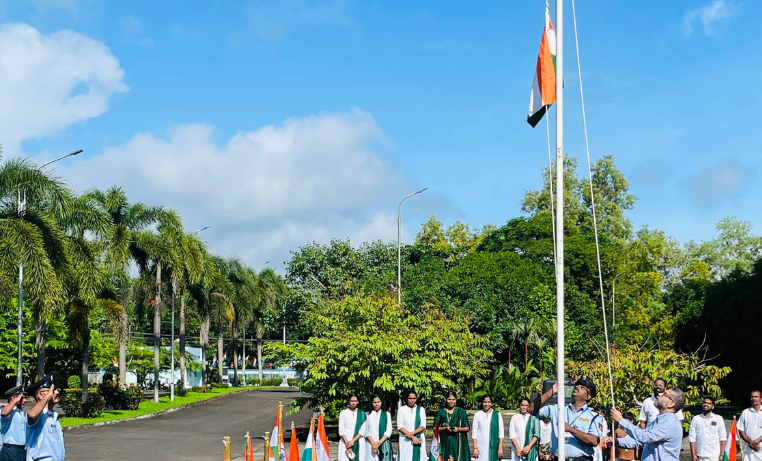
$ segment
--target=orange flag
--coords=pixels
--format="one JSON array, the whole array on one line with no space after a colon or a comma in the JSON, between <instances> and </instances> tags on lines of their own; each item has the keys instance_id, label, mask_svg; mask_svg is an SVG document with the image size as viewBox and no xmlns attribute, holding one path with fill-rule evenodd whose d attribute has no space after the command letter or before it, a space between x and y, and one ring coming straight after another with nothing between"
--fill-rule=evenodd
<instances>
[{"instance_id":1,"label":"orange flag","mask_svg":"<svg viewBox=\"0 0 762 461\"><path fill-rule=\"evenodd\" d=\"M299 458L298 440L296 436L296 430L293 421L291 427L292 431L290 443L290 448L288 457L289 461L299 461L300 457Z\"/></svg>"}]
</instances>

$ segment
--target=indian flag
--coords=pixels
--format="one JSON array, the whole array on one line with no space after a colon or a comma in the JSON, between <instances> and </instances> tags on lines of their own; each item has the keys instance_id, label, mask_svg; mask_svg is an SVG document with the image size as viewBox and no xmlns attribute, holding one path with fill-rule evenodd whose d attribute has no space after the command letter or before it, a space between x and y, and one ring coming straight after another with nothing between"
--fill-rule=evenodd
<instances>
[{"instance_id":1,"label":"indian flag","mask_svg":"<svg viewBox=\"0 0 762 461\"><path fill-rule=\"evenodd\" d=\"M314 443L313 444L314 434L314 417L311 423L307 440L303 451L301 457L301 461L314 461L313 457L315 456ZM296 461L295 459L291 461Z\"/></svg>"},{"instance_id":2,"label":"indian flag","mask_svg":"<svg viewBox=\"0 0 762 461\"><path fill-rule=\"evenodd\" d=\"M734 417L727 439L725 446L725 450L722 457L722 461L736 461L736 441L737 443L736 434L737 433L736 426L736 421L735 417Z\"/></svg>"},{"instance_id":3,"label":"indian flag","mask_svg":"<svg viewBox=\"0 0 762 461\"><path fill-rule=\"evenodd\" d=\"M326 431L325 431L323 414L321 413L318 419L318 424L316 442L316 457L317 461L330 461L330 457L329 452L327 441Z\"/></svg>"},{"instance_id":4,"label":"indian flag","mask_svg":"<svg viewBox=\"0 0 762 461\"><path fill-rule=\"evenodd\" d=\"M281 419L282 411L282 407L279 406L272 434L270 440L270 444L271 452L269 456L270 461L280 460L281 461L285 461L286 457L284 444L283 441L283 435L279 423Z\"/></svg>"},{"instance_id":5,"label":"indian flag","mask_svg":"<svg viewBox=\"0 0 762 461\"><path fill-rule=\"evenodd\" d=\"M556 36L550 18L550 11L548 2L546 0L545 17L545 25L541 41L532 90L530 97L529 109L527 121L533 128L537 125L547 110L548 106L554 103L556 99L556 72L555 68L556 50Z\"/></svg>"},{"instance_id":6,"label":"indian flag","mask_svg":"<svg viewBox=\"0 0 762 461\"><path fill-rule=\"evenodd\" d=\"M429 461L442 461L439 453L438 446L438 427L435 427L434 432L434 436L431 442L430 449L430 454Z\"/></svg>"}]
</instances>

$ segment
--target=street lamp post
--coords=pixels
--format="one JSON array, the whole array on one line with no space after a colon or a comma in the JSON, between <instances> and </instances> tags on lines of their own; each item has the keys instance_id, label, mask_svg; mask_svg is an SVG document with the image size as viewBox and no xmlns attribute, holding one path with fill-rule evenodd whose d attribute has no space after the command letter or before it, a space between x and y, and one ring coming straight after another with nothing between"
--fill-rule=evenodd
<instances>
[{"instance_id":1,"label":"street lamp post","mask_svg":"<svg viewBox=\"0 0 762 461\"><path fill-rule=\"evenodd\" d=\"M174 394L175 386L174 373L175 369L174 362L175 357L174 354L175 321L175 296L177 289L177 284L176 280L173 280L172 302L171 313L171 345L170 343L171 357L170 361L171 363L170 390L170 401L174 401ZM189 234L191 235L195 235L211 227L212 226L206 226ZM181 382L185 383L185 376Z\"/></svg>"},{"instance_id":2,"label":"street lamp post","mask_svg":"<svg viewBox=\"0 0 762 461\"><path fill-rule=\"evenodd\" d=\"M422 193L428 189L426 188L420 190L413 193L409 194L402 199L399 203L398 208L398 288L397 286L398 294L398 304L401 305L401 206L404 201L409 198L413 196Z\"/></svg>"},{"instance_id":3,"label":"street lamp post","mask_svg":"<svg viewBox=\"0 0 762 461\"><path fill-rule=\"evenodd\" d=\"M18 354L17 363L17 372L16 385L21 387L22 383L23 336L23 261L19 261L18 306L17 341ZM25 214L26 201L26 191L19 189L17 199L17 211L20 218ZM84 150L79 149L47 162L41 165L39 170L53 163L68 157L77 155Z\"/></svg>"}]
</instances>

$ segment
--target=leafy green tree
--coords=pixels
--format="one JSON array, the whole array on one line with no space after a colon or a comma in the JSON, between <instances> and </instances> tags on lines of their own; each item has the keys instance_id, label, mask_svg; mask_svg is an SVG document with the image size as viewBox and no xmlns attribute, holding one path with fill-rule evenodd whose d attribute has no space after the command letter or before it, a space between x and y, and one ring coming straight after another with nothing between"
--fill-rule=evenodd
<instances>
[{"instance_id":1,"label":"leafy green tree","mask_svg":"<svg viewBox=\"0 0 762 461\"><path fill-rule=\"evenodd\" d=\"M424 402L430 402L447 389L457 389L473 378L483 375L491 354L484 347L486 340L469 331L468 320L461 317L449 317L431 305L414 315L398 304L395 297L387 295L377 296L358 295L327 303L324 311L312 313L311 320L314 324L314 334L306 344L287 344L271 343L267 345L272 355L294 360L295 366L306 374L299 387L306 395L295 400L293 408L326 406L329 415L336 415L341 408L349 391L357 393L362 401L368 401L373 392L381 394L384 401L394 402L405 389L416 389Z\"/></svg>"},{"instance_id":2,"label":"leafy green tree","mask_svg":"<svg viewBox=\"0 0 762 461\"><path fill-rule=\"evenodd\" d=\"M719 220L716 226L718 235L715 239L698 244L692 241L686 244L686 252L689 258L705 262L709 267L713 278L717 280L726 277L735 271L750 273L755 262L762 257L762 237L752 233L752 224L747 221L742 221L732 217L727 217Z\"/></svg>"},{"instance_id":3,"label":"leafy green tree","mask_svg":"<svg viewBox=\"0 0 762 461\"><path fill-rule=\"evenodd\" d=\"M624 350L611 349L611 365L613 373L613 381L615 405L621 408L631 407L652 393L653 381L657 378L665 379L667 386L680 387L686 394L686 404L693 405L700 403L702 397L708 394L720 399L723 393L717 382L731 372L730 368L709 364L700 351L692 354L682 354L671 350L643 349L632 346ZM586 375L592 378L598 389L597 403L611 406L611 394L608 376L608 367L605 360L598 359L590 362L571 363L566 367L572 377Z\"/></svg>"}]
</instances>

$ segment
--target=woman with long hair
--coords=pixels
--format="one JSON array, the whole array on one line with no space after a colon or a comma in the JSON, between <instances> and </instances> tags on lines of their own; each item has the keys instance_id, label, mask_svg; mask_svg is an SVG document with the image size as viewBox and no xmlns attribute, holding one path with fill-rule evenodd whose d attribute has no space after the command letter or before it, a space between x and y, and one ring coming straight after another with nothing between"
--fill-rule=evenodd
<instances>
[{"instance_id":1,"label":"woman with long hair","mask_svg":"<svg viewBox=\"0 0 762 461\"><path fill-rule=\"evenodd\" d=\"M497 461L503 458L503 442L505 433L503 417L497 410L493 409L492 397L488 394L482 397L481 410L475 413L473 420L473 433L474 457L479 461Z\"/></svg>"},{"instance_id":2,"label":"woman with long hair","mask_svg":"<svg viewBox=\"0 0 762 461\"><path fill-rule=\"evenodd\" d=\"M393 452L390 438L392 431L392 426L391 413L382 409L382 401L379 395L374 395L371 400L372 411L368 412L366 420L361 432L366 441L365 446L365 461L394 461Z\"/></svg>"},{"instance_id":3,"label":"woman with long hair","mask_svg":"<svg viewBox=\"0 0 762 461\"><path fill-rule=\"evenodd\" d=\"M397 428L400 433L398 453L398 461L425 461L428 457L426 448L424 432L426 428L426 413L424 408L417 405L418 396L414 390L410 390L405 395L405 399L406 405L399 408L397 415Z\"/></svg>"},{"instance_id":4,"label":"woman with long hair","mask_svg":"<svg viewBox=\"0 0 762 461\"><path fill-rule=\"evenodd\" d=\"M521 397L519 404L519 414L514 415L510 420L509 429L509 437L512 443L511 457L512 461L538 461L538 445L540 434L540 429L537 417L529 414L528 409L530 405L530 400L526 397Z\"/></svg>"},{"instance_id":5,"label":"woman with long hair","mask_svg":"<svg viewBox=\"0 0 762 461\"><path fill-rule=\"evenodd\" d=\"M366 413L358 409L359 400L356 394L351 393L348 398L348 408L341 411L339 417L339 435L340 437L338 455L338 461L365 461L365 442L360 432L366 418Z\"/></svg>"},{"instance_id":6,"label":"woman with long hair","mask_svg":"<svg viewBox=\"0 0 762 461\"><path fill-rule=\"evenodd\" d=\"M457 402L457 397L453 391L447 392L445 406L439 410L434 419L435 432L438 431L439 439L439 452L442 456L442 461L470 461L470 455L469 442L467 434L470 430L468 419L466 412L463 408L456 406Z\"/></svg>"}]
</instances>

